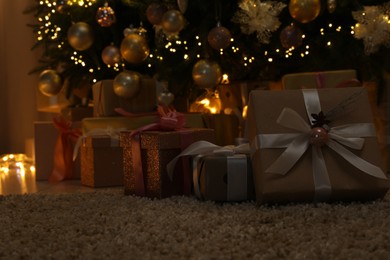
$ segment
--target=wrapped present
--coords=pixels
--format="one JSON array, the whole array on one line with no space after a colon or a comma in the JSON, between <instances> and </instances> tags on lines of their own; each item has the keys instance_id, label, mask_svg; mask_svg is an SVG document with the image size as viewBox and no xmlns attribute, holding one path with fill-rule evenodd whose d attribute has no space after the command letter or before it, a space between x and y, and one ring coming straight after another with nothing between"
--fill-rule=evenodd
<instances>
[{"instance_id":1,"label":"wrapped present","mask_svg":"<svg viewBox=\"0 0 390 260\"><path fill-rule=\"evenodd\" d=\"M203 128L184 128L185 122L185 118L184 114L159 106L158 110L160 118L157 122L132 131L124 131L120 133L120 144L123 148L124 174L124 178L125 194L131 194L156 198L162 198L177 195L187 195L191 194L191 182L188 161L182 160L184 172L177 171L169 178L166 168L167 164L184 149L194 142L201 140L205 140L213 142L215 139L214 130Z\"/></svg>"},{"instance_id":2,"label":"wrapped present","mask_svg":"<svg viewBox=\"0 0 390 260\"><path fill-rule=\"evenodd\" d=\"M154 79L141 78L141 86L139 91L135 97L131 98L125 98L117 96L114 92L113 87L113 80L103 80L98 82L93 85L92 89L93 93L94 109L94 116L98 117L117 116L116 109L120 108L126 111L134 113L146 112L150 112L155 110L157 101L156 96L156 85Z\"/></svg>"},{"instance_id":3,"label":"wrapped present","mask_svg":"<svg viewBox=\"0 0 390 260\"><path fill-rule=\"evenodd\" d=\"M246 134L251 144L256 196L258 203L278 203L302 201L369 200L383 197L389 187L389 182L383 171L383 162L380 154L366 89L361 87L349 88L310 89L275 91L252 91L250 98Z\"/></svg>"},{"instance_id":4,"label":"wrapped present","mask_svg":"<svg viewBox=\"0 0 390 260\"><path fill-rule=\"evenodd\" d=\"M95 129L103 129L114 128L112 129L124 128L129 130L133 130L152 123L157 122L159 117L157 113L154 114L140 115L135 114L132 116L105 117L98 117L84 118L81 123L82 127L82 131L84 134L89 132ZM201 128L205 128L205 123L201 113L184 113L185 123L184 127Z\"/></svg>"},{"instance_id":5,"label":"wrapped present","mask_svg":"<svg viewBox=\"0 0 390 260\"><path fill-rule=\"evenodd\" d=\"M193 178L194 192L197 197L201 199L222 202L235 202L255 199L255 195L251 163L249 155L249 144L245 143L237 146L226 146L222 147L206 141L199 141L192 144L184 150L167 165L168 176L172 176L179 158L186 156L191 156Z\"/></svg>"},{"instance_id":6,"label":"wrapped present","mask_svg":"<svg viewBox=\"0 0 390 260\"><path fill-rule=\"evenodd\" d=\"M124 178L125 194L132 194L156 198L162 198L177 195L191 195L191 179L190 172L184 172L179 168L175 171L171 180L167 174L166 165L185 148L192 143L200 140L215 141L214 131L212 129L198 128L191 128L178 131L147 131L143 132L138 135L132 135L132 131L120 132L120 143L123 148L124 174ZM189 169L189 162L183 161L185 169Z\"/></svg>"},{"instance_id":7,"label":"wrapped present","mask_svg":"<svg viewBox=\"0 0 390 260\"><path fill-rule=\"evenodd\" d=\"M226 115L228 114L203 114L205 124L207 128L214 129L216 134L216 144L222 146L235 144L236 138L241 137L241 122L240 117L234 114Z\"/></svg>"},{"instance_id":8,"label":"wrapped present","mask_svg":"<svg viewBox=\"0 0 390 260\"><path fill-rule=\"evenodd\" d=\"M82 138L82 143L80 149L81 171L81 184L90 187L98 187L121 186L123 185L123 162L122 149L119 145L119 133L103 134L107 131L95 131L89 133L95 133Z\"/></svg>"},{"instance_id":9,"label":"wrapped present","mask_svg":"<svg viewBox=\"0 0 390 260\"><path fill-rule=\"evenodd\" d=\"M290 89L313 88L324 88L345 87L360 86L361 84L357 79L356 70L336 70L334 71L312 72L299 73L287 74L282 77L282 84L285 89Z\"/></svg>"},{"instance_id":10,"label":"wrapped present","mask_svg":"<svg viewBox=\"0 0 390 260\"><path fill-rule=\"evenodd\" d=\"M73 122L77 121L81 121L84 118L92 117L93 115L93 107L89 106L81 107L66 107L61 110L61 115L66 119Z\"/></svg>"},{"instance_id":11,"label":"wrapped present","mask_svg":"<svg viewBox=\"0 0 390 260\"><path fill-rule=\"evenodd\" d=\"M55 119L52 121L40 121L34 122L34 140L36 176L36 180L40 181L45 180L49 180L54 182L66 179L80 179L80 160L72 161L74 145L81 134L80 126L80 122L72 122L66 121L63 119Z\"/></svg>"}]
</instances>

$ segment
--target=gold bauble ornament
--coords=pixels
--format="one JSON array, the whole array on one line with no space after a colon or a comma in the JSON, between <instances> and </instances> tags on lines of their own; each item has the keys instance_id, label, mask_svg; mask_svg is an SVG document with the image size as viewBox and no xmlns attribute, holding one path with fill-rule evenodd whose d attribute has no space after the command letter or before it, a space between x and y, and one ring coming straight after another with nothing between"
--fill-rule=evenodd
<instances>
[{"instance_id":1,"label":"gold bauble ornament","mask_svg":"<svg viewBox=\"0 0 390 260\"><path fill-rule=\"evenodd\" d=\"M132 33L130 34L129 34L122 40L120 48L120 52L123 58L128 62L133 64L137 64L142 62L143 61L148 57L150 50L148 44L146 40L143 36L133 33Z\"/></svg>"},{"instance_id":2,"label":"gold bauble ornament","mask_svg":"<svg viewBox=\"0 0 390 260\"><path fill-rule=\"evenodd\" d=\"M195 83L197 85L202 88L210 88L215 86L220 83L220 82L222 78L222 71L218 63L217 63L213 61L201 59L194 66L192 72L192 76Z\"/></svg>"},{"instance_id":3,"label":"gold bauble ornament","mask_svg":"<svg viewBox=\"0 0 390 260\"><path fill-rule=\"evenodd\" d=\"M172 33L179 33L184 27L185 23L185 19L181 12L177 10L167 10L169 11L165 12L162 18L162 22L161 25L165 32Z\"/></svg>"},{"instance_id":4,"label":"gold bauble ornament","mask_svg":"<svg viewBox=\"0 0 390 260\"><path fill-rule=\"evenodd\" d=\"M90 48L93 43L94 39L92 31L90 25L84 22L78 22L74 24L68 29L67 36L67 38L69 43L74 49L79 51L83 51L89 48Z\"/></svg>"},{"instance_id":5,"label":"gold bauble ornament","mask_svg":"<svg viewBox=\"0 0 390 260\"><path fill-rule=\"evenodd\" d=\"M319 14L321 10L321 1L319 0L290 0L289 7L289 11L291 16L296 20L302 23L307 23L313 21Z\"/></svg>"},{"instance_id":6,"label":"gold bauble ornament","mask_svg":"<svg viewBox=\"0 0 390 260\"><path fill-rule=\"evenodd\" d=\"M47 96L54 96L58 94L61 91L62 87L62 82L61 78L55 70L47 69L49 70L45 70L40 74L38 84L39 91L43 94Z\"/></svg>"},{"instance_id":7,"label":"gold bauble ornament","mask_svg":"<svg viewBox=\"0 0 390 260\"><path fill-rule=\"evenodd\" d=\"M101 56L103 61L106 65L108 65L112 66L119 63L121 59L121 56L120 51L116 46L110 45L103 49Z\"/></svg>"},{"instance_id":8,"label":"gold bauble ornament","mask_svg":"<svg viewBox=\"0 0 390 260\"><path fill-rule=\"evenodd\" d=\"M140 88L141 77L139 73L132 71L123 71L116 76L113 81L113 89L115 94L120 97L127 98L131 98L135 96L139 92Z\"/></svg>"},{"instance_id":9,"label":"gold bauble ornament","mask_svg":"<svg viewBox=\"0 0 390 260\"><path fill-rule=\"evenodd\" d=\"M218 50L227 48L230 45L232 36L231 35L230 31L225 27L224 27L219 24L211 30L208 34L208 42L213 49Z\"/></svg>"}]
</instances>

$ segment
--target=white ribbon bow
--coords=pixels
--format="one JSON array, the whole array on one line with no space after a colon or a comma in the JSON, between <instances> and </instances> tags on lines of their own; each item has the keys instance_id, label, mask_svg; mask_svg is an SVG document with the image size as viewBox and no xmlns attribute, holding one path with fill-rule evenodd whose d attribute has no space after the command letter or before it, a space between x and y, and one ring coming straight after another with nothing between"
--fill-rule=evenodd
<instances>
[{"instance_id":1,"label":"white ribbon bow","mask_svg":"<svg viewBox=\"0 0 390 260\"><path fill-rule=\"evenodd\" d=\"M256 149L277 148L286 148L284 152L267 168L265 172L285 175L296 163L310 146L310 135L311 127L297 112L290 108L284 108L277 120L277 123L288 128L293 129L298 131L298 133L276 134L261 134L257 136L256 145ZM357 124L348 124L330 128L328 133L329 139L326 145L337 153L354 166L369 175L383 179L388 179L380 168L362 159L344 147L361 150L364 144L364 137L372 137L376 136L375 127L370 123L359 123ZM319 200L325 200L330 197L331 190L331 186L324 158L320 147L312 144L312 166L316 197ZM302 89L307 113L310 119L312 114L318 114L321 110L318 93L316 89Z\"/></svg>"},{"instance_id":2,"label":"white ribbon bow","mask_svg":"<svg viewBox=\"0 0 390 260\"><path fill-rule=\"evenodd\" d=\"M84 139L90 136L99 136L106 135L110 136L111 140L111 146L118 146L119 144L119 135L121 131L124 131L128 129L124 128L116 128L109 127L105 128L101 128L93 129L91 130L79 137L74 147L73 154L73 161L75 161L78 155L79 149Z\"/></svg>"}]
</instances>

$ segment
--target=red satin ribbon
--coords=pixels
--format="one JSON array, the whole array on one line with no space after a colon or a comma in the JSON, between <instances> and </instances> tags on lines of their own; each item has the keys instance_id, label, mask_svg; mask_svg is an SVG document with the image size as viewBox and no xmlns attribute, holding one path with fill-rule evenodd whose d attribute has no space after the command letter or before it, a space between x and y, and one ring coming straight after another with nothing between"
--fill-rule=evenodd
<instances>
[{"instance_id":1,"label":"red satin ribbon","mask_svg":"<svg viewBox=\"0 0 390 260\"><path fill-rule=\"evenodd\" d=\"M183 131L181 137L180 135L182 149L186 148L191 142L191 136L185 133L184 128L185 122L185 118L184 114L178 112L171 108L164 107L159 105L157 111L160 116L159 121L155 123L144 126L135 130L131 134L132 159L133 163L132 165L135 181L135 195L144 196L146 195L145 181L142 166L142 161L140 139L140 133L147 131L176 131L180 132ZM183 182L183 188L184 194L191 194L191 179L189 175L189 168L183 161L183 167L188 169L184 171Z\"/></svg>"},{"instance_id":2,"label":"red satin ribbon","mask_svg":"<svg viewBox=\"0 0 390 260\"><path fill-rule=\"evenodd\" d=\"M73 145L82 134L81 129L77 128L72 128L72 122L68 121L62 117L53 118L53 123L55 127L59 130L57 141L54 148L54 153L53 168L52 173L49 178L49 182L56 183L65 179L69 179L73 177Z\"/></svg>"}]
</instances>

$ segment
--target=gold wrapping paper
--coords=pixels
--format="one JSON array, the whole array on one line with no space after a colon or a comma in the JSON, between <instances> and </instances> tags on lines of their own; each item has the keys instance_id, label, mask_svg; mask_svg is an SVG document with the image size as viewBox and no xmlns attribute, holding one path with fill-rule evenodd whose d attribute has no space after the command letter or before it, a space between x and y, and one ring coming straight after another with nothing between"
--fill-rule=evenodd
<instances>
[{"instance_id":1,"label":"gold wrapping paper","mask_svg":"<svg viewBox=\"0 0 390 260\"><path fill-rule=\"evenodd\" d=\"M131 98L123 98L116 95L113 90L113 80L103 80L96 83L92 87L94 107L94 113L93 113L95 117L118 116L118 113L114 111L117 108L122 108L128 112L135 113L149 112L153 111L156 107L157 103L156 94L156 83L154 79L143 78L141 81L141 85L140 89L138 93L135 97Z\"/></svg>"},{"instance_id":2,"label":"gold wrapping paper","mask_svg":"<svg viewBox=\"0 0 390 260\"><path fill-rule=\"evenodd\" d=\"M100 135L98 136L89 136L84 139L80 148L81 170L81 184L90 187L98 187L121 186L123 185L123 160L122 149L119 145L119 140L113 141L109 135Z\"/></svg>"},{"instance_id":3,"label":"gold wrapping paper","mask_svg":"<svg viewBox=\"0 0 390 260\"><path fill-rule=\"evenodd\" d=\"M296 201L313 201L315 189L313 179L311 151L310 146L295 165L284 175L265 173L266 169L280 156L285 149L257 149L252 156L252 161L256 191L256 198L258 203L274 203ZM287 107L297 111L303 118L307 119L302 90L285 90L283 91L252 91L250 98L246 134L254 148L255 137L260 134L281 134L290 133L295 131L279 125L276 121L283 109ZM381 197L388 191L390 181L373 177L361 171L325 145L322 150L331 185L331 201L338 200L368 200ZM358 91L362 90L363 94L358 97L355 104L349 113L339 117L330 123L329 127L353 123L373 123L372 114L366 90L361 88L318 89L322 109L325 113L345 99ZM364 160L383 169L382 159L376 137L367 137L362 150L355 151L347 148Z\"/></svg>"},{"instance_id":4,"label":"gold wrapping paper","mask_svg":"<svg viewBox=\"0 0 390 260\"><path fill-rule=\"evenodd\" d=\"M126 117L122 116L114 117L96 117L84 118L82 121L82 131L84 134L89 132L95 129L105 129L109 128L118 129L122 128L130 130L133 130L149 124L155 123L159 120L159 116L157 115L149 115L133 117ZM192 128L204 128L205 124L201 113L186 113L185 116L186 124L185 122L185 127Z\"/></svg>"},{"instance_id":5,"label":"gold wrapping paper","mask_svg":"<svg viewBox=\"0 0 390 260\"><path fill-rule=\"evenodd\" d=\"M168 177L166 165L184 149L193 142L204 140L211 142L215 142L215 135L213 129L202 129L187 129L181 132L177 131L162 132L156 131L144 132L140 134L141 156L141 160L145 184L146 197L161 198L177 195L190 195L188 194L183 194L183 176L182 169L179 165L174 174L173 181ZM133 170L133 165L132 142L131 131L125 131L120 133L120 144L123 148L123 161L125 194L135 194L135 176ZM183 135L186 135L188 143L181 143Z\"/></svg>"},{"instance_id":6,"label":"gold wrapping paper","mask_svg":"<svg viewBox=\"0 0 390 260\"><path fill-rule=\"evenodd\" d=\"M35 160L36 176L36 180L41 181L47 181L53 171L54 149L58 136L58 131L54 126L52 121L35 121L34 124L34 146ZM73 179L80 179L80 161L78 157L73 165ZM80 127L80 122L73 122L73 127Z\"/></svg>"},{"instance_id":7,"label":"gold wrapping paper","mask_svg":"<svg viewBox=\"0 0 390 260\"><path fill-rule=\"evenodd\" d=\"M357 78L356 71L354 70L338 70L334 71L311 72L287 74L282 77L282 84L285 89L290 89L313 88L332 88L336 87L340 84ZM361 85L355 82L348 83L348 87L356 86ZM319 81L321 82L319 86Z\"/></svg>"},{"instance_id":8,"label":"gold wrapping paper","mask_svg":"<svg viewBox=\"0 0 390 260\"><path fill-rule=\"evenodd\" d=\"M202 157L198 163L200 171L199 176L199 186L202 199L221 202L232 201L236 201L255 200L255 194L252 171L251 162L249 156L247 156L244 158L240 159L240 165L243 164L242 169L246 169L246 172L240 172L242 178L246 179L245 182L247 183L246 192L246 197L239 200L229 200L228 191L228 185L229 185L227 176L228 172L228 165L227 160L229 160L229 156L213 155L209 155ZM231 186L235 186L232 182ZM242 187L234 187L239 189Z\"/></svg>"},{"instance_id":9,"label":"gold wrapping paper","mask_svg":"<svg viewBox=\"0 0 390 260\"><path fill-rule=\"evenodd\" d=\"M231 145L235 144L235 139L241 136L241 127L239 118L235 114L230 115L222 114L204 114L203 116L205 121L206 127L215 130L216 136L216 140L215 144L220 146Z\"/></svg>"}]
</instances>

